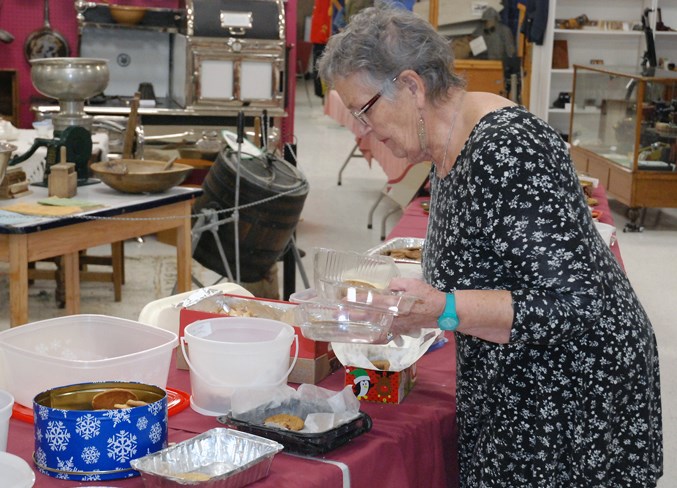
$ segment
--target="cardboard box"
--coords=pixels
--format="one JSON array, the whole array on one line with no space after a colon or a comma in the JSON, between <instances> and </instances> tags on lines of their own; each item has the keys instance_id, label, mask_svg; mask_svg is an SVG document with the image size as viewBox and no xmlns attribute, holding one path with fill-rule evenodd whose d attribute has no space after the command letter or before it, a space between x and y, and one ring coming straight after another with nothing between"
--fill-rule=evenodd
<instances>
[{"instance_id":1,"label":"cardboard box","mask_svg":"<svg viewBox=\"0 0 677 488\"><path fill-rule=\"evenodd\" d=\"M299 327L293 326L298 339L298 357L297 362L289 377L288 382L315 384L341 367L329 343L310 340L303 336ZM182 338L186 326L196 321L216 317L228 317L221 314L183 309L180 312L179 337ZM256 300L283 310L297 305L287 302L249 297L243 297L236 295L225 294L225 296L247 300ZM177 368L188 370L188 366L180 347L177 350ZM290 348L290 357L294 356L295 341Z\"/></svg>"},{"instance_id":2,"label":"cardboard box","mask_svg":"<svg viewBox=\"0 0 677 488\"><path fill-rule=\"evenodd\" d=\"M309 358L298 358L295 366L289 375L288 382L295 383L316 384L341 367L340 363L333 352L333 350L315 359Z\"/></svg>"},{"instance_id":3,"label":"cardboard box","mask_svg":"<svg viewBox=\"0 0 677 488\"><path fill-rule=\"evenodd\" d=\"M351 385L355 394L359 400L382 403L392 403L397 404L401 403L414 386L416 379L416 362L413 365L399 372L368 369L351 366L345 366L345 385Z\"/></svg>"}]
</instances>

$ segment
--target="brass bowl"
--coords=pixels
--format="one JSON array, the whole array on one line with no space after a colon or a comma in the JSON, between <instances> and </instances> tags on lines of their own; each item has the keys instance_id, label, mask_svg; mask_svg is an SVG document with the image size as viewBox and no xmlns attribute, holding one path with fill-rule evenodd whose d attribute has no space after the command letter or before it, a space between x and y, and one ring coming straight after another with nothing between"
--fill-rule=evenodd
<instances>
[{"instance_id":1,"label":"brass bowl","mask_svg":"<svg viewBox=\"0 0 677 488\"><path fill-rule=\"evenodd\" d=\"M125 159L108 162L94 163L90 166L93 174L107 185L114 189L124 193L159 193L181 184L192 170L191 166L179 163L175 163L167 170L162 169L168 164L164 161Z\"/></svg>"},{"instance_id":2,"label":"brass bowl","mask_svg":"<svg viewBox=\"0 0 677 488\"><path fill-rule=\"evenodd\" d=\"M146 12L146 7L114 5L110 5L109 8L112 17L118 24L134 25L138 24L142 20Z\"/></svg>"}]
</instances>

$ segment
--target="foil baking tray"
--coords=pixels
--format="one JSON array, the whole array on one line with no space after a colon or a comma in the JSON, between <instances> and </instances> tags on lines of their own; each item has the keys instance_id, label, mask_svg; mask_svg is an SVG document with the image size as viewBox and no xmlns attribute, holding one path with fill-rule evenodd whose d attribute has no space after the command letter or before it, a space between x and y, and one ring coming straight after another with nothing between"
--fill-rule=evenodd
<instances>
[{"instance_id":1,"label":"foil baking tray","mask_svg":"<svg viewBox=\"0 0 677 488\"><path fill-rule=\"evenodd\" d=\"M402 237L398 237L386 241L379 245L368 250L365 254L370 255L386 255L385 252L397 249L413 249L417 248L422 249L425 242L425 238ZM421 259L414 259L403 257L398 257L390 256L398 263L410 263L421 264Z\"/></svg>"},{"instance_id":2,"label":"foil baking tray","mask_svg":"<svg viewBox=\"0 0 677 488\"><path fill-rule=\"evenodd\" d=\"M247 433L225 428L214 428L193 438L157 452L132 461L132 467L140 472L146 488L182 487L196 485L212 488L239 488L266 477L269 473L273 458L284 446L275 441Z\"/></svg>"}]
</instances>

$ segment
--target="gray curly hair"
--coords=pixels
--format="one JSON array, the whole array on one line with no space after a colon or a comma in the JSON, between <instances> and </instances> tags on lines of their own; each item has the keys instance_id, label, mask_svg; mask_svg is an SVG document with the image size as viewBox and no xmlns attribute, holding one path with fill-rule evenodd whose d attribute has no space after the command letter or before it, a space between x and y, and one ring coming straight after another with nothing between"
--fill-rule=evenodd
<instances>
[{"instance_id":1,"label":"gray curly hair","mask_svg":"<svg viewBox=\"0 0 677 488\"><path fill-rule=\"evenodd\" d=\"M454 55L449 42L435 30L430 23L407 10L387 3L380 3L374 7L366 8L353 17L343 31L331 37L319 62L318 69L321 78L331 87L337 78L342 78L354 74L361 76L364 83L378 90L383 90L383 96L389 98L394 92L392 80L404 70L411 69L421 76L426 86L428 100L433 103L445 100L451 87L465 87L465 81L453 72Z\"/></svg>"}]
</instances>

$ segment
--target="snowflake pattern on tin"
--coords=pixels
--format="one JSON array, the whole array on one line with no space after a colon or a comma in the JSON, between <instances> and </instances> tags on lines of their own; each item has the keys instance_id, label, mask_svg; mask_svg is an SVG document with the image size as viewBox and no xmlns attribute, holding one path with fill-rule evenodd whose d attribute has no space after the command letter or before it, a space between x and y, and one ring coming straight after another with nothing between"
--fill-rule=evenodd
<instances>
[{"instance_id":1,"label":"snowflake pattern on tin","mask_svg":"<svg viewBox=\"0 0 677 488\"><path fill-rule=\"evenodd\" d=\"M136 426L138 430L142 431L146 429L148 425L148 420L144 415L137 420Z\"/></svg>"},{"instance_id":2,"label":"snowflake pattern on tin","mask_svg":"<svg viewBox=\"0 0 677 488\"><path fill-rule=\"evenodd\" d=\"M47 425L47 430L45 435L50 447L53 451L63 451L67 448L70 437L70 433L64 423L60 421L50 421Z\"/></svg>"},{"instance_id":3,"label":"snowflake pattern on tin","mask_svg":"<svg viewBox=\"0 0 677 488\"><path fill-rule=\"evenodd\" d=\"M57 456L57 469L61 470L62 471L72 472L76 472L78 471L73 461L73 457L71 457L67 459L61 459Z\"/></svg>"},{"instance_id":4,"label":"snowflake pattern on tin","mask_svg":"<svg viewBox=\"0 0 677 488\"><path fill-rule=\"evenodd\" d=\"M35 459L38 466L45 466L46 464L46 454L42 448L38 448L35 453Z\"/></svg>"},{"instance_id":5,"label":"snowflake pattern on tin","mask_svg":"<svg viewBox=\"0 0 677 488\"><path fill-rule=\"evenodd\" d=\"M43 420L47 420L49 416L50 409L44 406L40 405L38 408L38 416Z\"/></svg>"},{"instance_id":6,"label":"snowflake pattern on tin","mask_svg":"<svg viewBox=\"0 0 677 488\"><path fill-rule=\"evenodd\" d=\"M114 410L109 410L104 413L104 416L112 419L114 428L117 425L122 422L131 423L131 421L129 409L118 409Z\"/></svg>"},{"instance_id":7,"label":"snowflake pattern on tin","mask_svg":"<svg viewBox=\"0 0 677 488\"><path fill-rule=\"evenodd\" d=\"M164 406L164 402L159 401L150 404L147 406L149 411L153 416L157 416L160 412Z\"/></svg>"},{"instance_id":8,"label":"snowflake pattern on tin","mask_svg":"<svg viewBox=\"0 0 677 488\"><path fill-rule=\"evenodd\" d=\"M84 439L88 440L99 435L101 423L100 420L91 414L87 414L80 417L76 421L76 433L80 435Z\"/></svg>"},{"instance_id":9,"label":"snowflake pattern on tin","mask_svg":"<svg viewBox=\"0 0 677 488\"><path fill-rule=\"evenodd\" d=\"M92 464L97 463L100 457L100 452L96 447L92 446L85 446L82 451L81 457L86 464Z\"/></svg>"},{"instance_id":10,"label":"snowflake pattern on tin","mask_svg":"<svg viewBox=\"0 0 677 488\"><path fill-rule=\"evenodd\" d=\"M149 433L149 437L153 443L156 443L160 441L164 430L160 423L156 423L152 425L152 426Z\"/></svg>"},{"instance_id":11,"label":"snowflake pattern on tin","mask_svg":"<svg viewBox=\"0 0 677 488\"><path fill-rule=\"evenodd\" d=\"M126 431L122 430L107 440L108 453L108 457L120 462L125 462L131 459L137 453L137 440L136 436Z\"/></svg>"},{"instance_id":12,"label":"snowflake pattern on tin","mask_svg":"<svg viewBox=\"0 0 677 488\"><path fill-rule=\"evenodd\" d=\"M138 474L130 468L130 460L138 457L144 453L152 453L166 446L167 426L166 399L157 402L159 406L152 402L154 414L145 406L121 410L78 411L69 409L66 420L61 421L62 410L45 408L45 421L41 420L38 410L35 410L36 452L35 457L38 470L47 476L73 481L101 481L128 478Z\"/></svg>"}]
</instances>

